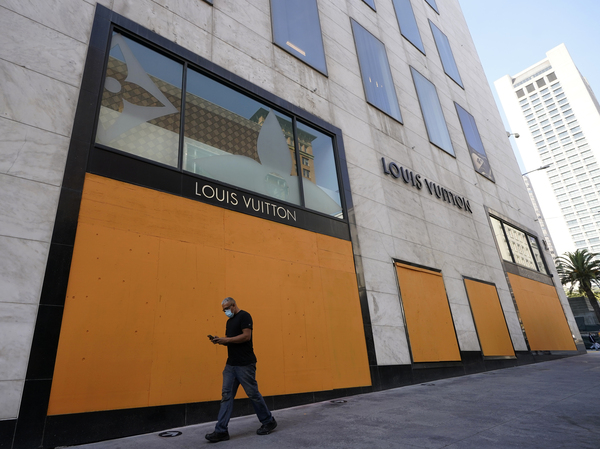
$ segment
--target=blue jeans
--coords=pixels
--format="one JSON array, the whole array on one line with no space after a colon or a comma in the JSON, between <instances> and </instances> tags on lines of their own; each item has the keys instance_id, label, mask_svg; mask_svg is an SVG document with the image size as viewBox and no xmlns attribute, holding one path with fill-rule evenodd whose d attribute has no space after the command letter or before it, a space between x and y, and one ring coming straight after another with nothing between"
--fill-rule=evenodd
<instances>
[{"instance_id":1,"label":"blue jeans","mask_svg":"<svg viewBox=\"0 0 600 449\"><path fill-rule=\"evenodd\" d=\"M256 364L241 366L233 366L226 364L223 375L222 398L215 431L220 432L226 432L228 429L228 424L232 414L234 401L239 385L241 384L252 404L259 421L263 424L269 423L273 418L262 396L258 390L258 386L255 378L256 368Z\"/></svg>"}]
</instances>

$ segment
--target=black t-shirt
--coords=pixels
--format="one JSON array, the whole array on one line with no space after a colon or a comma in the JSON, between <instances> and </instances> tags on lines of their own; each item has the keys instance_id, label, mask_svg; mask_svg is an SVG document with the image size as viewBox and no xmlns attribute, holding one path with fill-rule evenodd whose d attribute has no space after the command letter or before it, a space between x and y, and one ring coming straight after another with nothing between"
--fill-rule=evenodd
<instances>
[{"instance_id":1,"label":"black t-shirt","mask_svg":"<svg viewBox=\"0 0 600 449\"><path fill-rule=\"evenodd\" d=\"M226 363L232 366L243 366L252 364L258 362L253 351L253 347L252 338L248 341L243 343L227 345L228 351L228 358ZM241 310L226 322L226 337L234 337L242 334L244 328L252 329L253 327L252 317L248 312Z\"/></svg>"}]
</instances>

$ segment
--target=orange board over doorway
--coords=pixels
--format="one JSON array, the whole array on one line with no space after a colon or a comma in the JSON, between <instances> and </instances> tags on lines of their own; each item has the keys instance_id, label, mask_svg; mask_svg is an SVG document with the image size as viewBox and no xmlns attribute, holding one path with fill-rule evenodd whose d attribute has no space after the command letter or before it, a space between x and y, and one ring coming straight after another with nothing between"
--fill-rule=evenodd
<instances>
[{"instance_id":1,"label":"orange board over doorway","mask_svg":"<svg viewBox=\"0 0 600 449\"><path fill-rule=\"evenodd\" d=\"M48 412L52 415L220 400L223 369L227 355L227 347L210 344L206 334L223 336L226 319L219 304L225 296L235 297L241 309L251 312L254 320L253 341L258 360L257 378L264 396L291 394L371 385L370 373L351 242L311 232L145 188L89 174L85 182Z\"/></svg>"},{"instance_id":2,"label":"orange board over doorway","mask_svg":"<svg viewBox=\"0 0 600 449\"><path fill-rule=\"evenodd\" d=\"M461 361L461 357L450 309L441 273L404 264L396 263L396 268L409 338L413 362Z\"/></svg>"},{"instance_id":3,"label":"orange board over doorway","mask_svg":"<svg viewBox=\"0 0 600 449\"><path fill-rule=\"evenodd\" d=\"M470 303L483 355L488 357L497 356L515 356L514 350L495 285L469 279L465 279L465 285Z\"/></svg>"}]
</instances>

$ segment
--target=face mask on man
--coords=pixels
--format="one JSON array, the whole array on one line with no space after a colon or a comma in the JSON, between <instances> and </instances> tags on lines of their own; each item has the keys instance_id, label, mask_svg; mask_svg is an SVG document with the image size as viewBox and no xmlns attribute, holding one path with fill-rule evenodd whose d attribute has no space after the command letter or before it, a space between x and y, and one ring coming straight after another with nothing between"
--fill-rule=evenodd
<instances>
[{"instance_id":1,"label":"face mask on man","mask_svg":"<svg viewBox=\"0 0 600 449\"><path fill-rule=\"evenodd\" d=\"M228 318L232 318L234 315L234 313L229 309L227 309L226 311L225 309L225 313Z\"/></svg>"}]
</instances>

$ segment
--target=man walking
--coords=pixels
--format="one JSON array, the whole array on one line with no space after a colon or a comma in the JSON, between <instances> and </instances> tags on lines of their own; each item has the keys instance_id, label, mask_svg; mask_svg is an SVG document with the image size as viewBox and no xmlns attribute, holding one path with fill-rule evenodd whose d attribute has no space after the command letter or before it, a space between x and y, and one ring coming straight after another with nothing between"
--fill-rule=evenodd
<instances>
[{"instance_id":1,"label":"man walking","mask_svg":"<svg viewBox=\"0 0 600 449\"><path fill-rule=\"evenodd\" d=\"M229 440L228 425L233 409L234 399L238 388L241 384L252 404L259 420L263 424L257 431L257 435L266 435L272 432L277 426L277 422L269 410L262 396L259 391L255 377L257 360L253 350L252 337L253 325L251 315L247 312L239 309L234 298L228 297L221 302L223 310L229 319L226 324L226 337L222 338L209 336L213 343L227 346L228 352L228 357L223 374L222 399L217 422L214 432L204 435L209 442L216 442Z\"/></svg>"}]
</instances>

